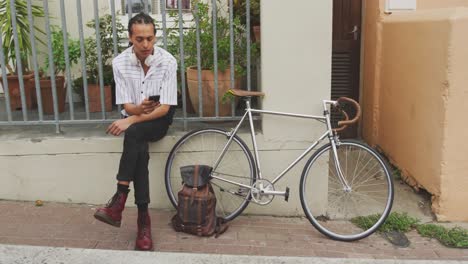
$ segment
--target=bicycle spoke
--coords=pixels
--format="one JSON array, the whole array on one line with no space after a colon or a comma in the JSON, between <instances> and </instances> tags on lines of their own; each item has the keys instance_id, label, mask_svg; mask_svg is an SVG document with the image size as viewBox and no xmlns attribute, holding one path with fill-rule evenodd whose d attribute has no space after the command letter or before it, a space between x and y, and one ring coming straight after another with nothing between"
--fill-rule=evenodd
<instances>
[{"instance_id":1,"label":"bicycle spoke","mask_svg":"<svg viewBox=\"0 0 468 264\"><path fill-rule=\"evenodd\" d=\"M378 221L378 224L364 230L343 225L354 217L378 213L381 219L387 217L391 207L393 196L393 187L390 175L385 164L379 156L365 145L344 140L340 144L335 158L330 144L321 148L312 156L303 172L300 191L301 203L308 218L315 227L322 233L335 239L349 241L365 237L374 232L383 221ZM341 181L337 168L339 166L345 179L351 189L347 190ZM315 186L324 182L328 185L324 190ZM308 178L316 177L317 181L309 182Z\"/></svg>"},{"instance_id":2,"label":"bicycle spoke","mask_svg":"<svg viewBox=\"0 0 468 264\"><path fill-rule=\"evenodd\" d=\"M199 129L191 132L177 142L172 151L167 163L166 172L166 189L173 205L177 205L177 193L179 189L181 180L180 167L191 165L207 165L212 167L220 156L228 141L227 132L217 129ZM243 141L235 135L230 144L226 149L223 157L220 159L217 167L213 172L217 177L249 186L254 183L254 162L249 150ZM226 220L231 220L241 213L250 201L245 196L249 192L242 192L237 185L214 179L211 180L217 199L217 212L222 213Z\"/></svg>"}]
</instances>

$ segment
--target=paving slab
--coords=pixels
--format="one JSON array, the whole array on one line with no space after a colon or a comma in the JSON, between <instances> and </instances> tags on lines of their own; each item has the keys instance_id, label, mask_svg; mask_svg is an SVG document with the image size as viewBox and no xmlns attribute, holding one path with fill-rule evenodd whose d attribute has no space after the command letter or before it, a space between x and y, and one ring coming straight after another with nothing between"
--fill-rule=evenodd
<instances>
[{"instance_id":1,"label":"paving slab","mask_svg":"<svg viewBox=\"0 0 468 264\"><path fill-rule=\"evenodd\" d=\"M421 237L415 230L407 234L411 244L406 248L396 247L379 234L374 234L362 240L353 242L341 242L332 240L315 230L307 219L299 217L241 216L232 221L226 233L217 238L202 238L182 233L175 233L170 225L170 219L175 212L171 211L149 209L152 220L152 232L156 252L189 253L226 255L269 256L317 258L409 260L449 260L468 261L468 249L447 248L434 239ZM104 224L94 219L93 215L96 209L95 205L57 203L47 202L39 208L32 202L8 201L2 200L0 204L0 244L6 245L33 246L64 248L98 249L123 251L129 253L134 251L134 243L136 236L137 209L133 207L126 208L123 214L122 228L118 228Z\"/></svg>"}]
</instances>

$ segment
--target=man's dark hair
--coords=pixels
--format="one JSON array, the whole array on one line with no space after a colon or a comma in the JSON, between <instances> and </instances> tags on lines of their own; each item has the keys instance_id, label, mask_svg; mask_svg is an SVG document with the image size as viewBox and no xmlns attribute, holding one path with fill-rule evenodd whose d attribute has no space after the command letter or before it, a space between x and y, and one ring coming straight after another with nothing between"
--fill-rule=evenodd
<instances>
[{"instance_id":1,"label":"man's dark hair","mask_svg":"<svg viewBox=\"0 0 468 264\"><path fill-rule=\"evenodd\" d=\"M137 24L152 24L154 28L154 33L156 36L156 27L153 18L147 14L143 13L145 12L140 12L129 20L128 25L128 30L129 36L132 35L132 25Z\"/></svg>"}]
</instances>

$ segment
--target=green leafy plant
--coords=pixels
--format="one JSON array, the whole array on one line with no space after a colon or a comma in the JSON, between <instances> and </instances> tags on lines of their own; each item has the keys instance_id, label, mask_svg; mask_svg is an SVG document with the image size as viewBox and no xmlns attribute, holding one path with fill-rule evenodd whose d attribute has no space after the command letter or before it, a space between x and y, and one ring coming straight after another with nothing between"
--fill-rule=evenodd
<instances>
[{"instance_id":1,"label":"green leafy plant","mask_svg":"<svg viewBox=\"0 0 468 264\"><path fill-rule=\"evenodd\" d=\"M260 25L260 0L250 0L250 24L253 26ZM234 13L236 17L239 17L242 24L245 25L246 21L246 15L247 11L246 6L246 0L235 0L233 1L234 7Z\"/></svg>"},{"instance_id":2,"label":"green leafy plant","mask_svg":"<svg viewBox=\"0 0 468 264\"><path fill-rule=\"evenodd\" d=\"M111 83L112 77L112 68L111 63L114 56L114 46L112 22L112 15L107 14L99 18L99 24L100 40L101 52L104 76L104 84L107 85ZM98 53L96 40L92 38L87 38L85 43L87 71L89 77L92 82L98 80ZM125 30L123 25L118 19L116 22L116 30L117 36L116 40L118 45L117 48L119 54L125 48L119 45L122 40L122 36ZM85 25L90 28L95 29L95 20L91 20Z\"/></svg>"},{"instance_id":3,"label":"green leafy plant","mask_svg":"<svg viewBox=\"0 0 468 264\"><path fill-rule=\"evenodd\" d=\"M468 230L459 227L455 227L450 229L445 228L445 227L433 224L419 224L419 219L408 216L407 213L400 213L392 212L383 224L379 228L377 231L383 233L392 231L407 232L415 228L421 236L439 239L438 240L447 247L468 248ZM371 215L369 216L364 216L354 218L350 221L362 229L367 229L374 225L379 218L378 215Z\"/></svg>"},{"instance_id":4,"label":"green leafy plant","mask_svg":"<svg viewBox=\"0 0 468 264\"><path fill-rule=\"evenodd\" d=\"M102 66L104 85L110 85L113 79L112 62L114 55L114 43L112 23L112 16L108 14L99 17L99 27L102 62ZM95 37L88 37L85 41L85 50L86 72L88 84L99 84L99 79L98 49ZM122 36L125 30L123 24L116 18L116 33L117 49L118 53L122 52L125 48L120 45L123 39ZM74 80L74 91L82 98L84 98L83 89L83 77L80 77ZM85 24L91 29L95 29L95 21L94 19Z\"/></svg>"},{"instance_id":5,"label":"green leafy plant","mask_svg":"<svg viewBox=\"0 0 468 264\"><path fill-rule=\"evenodd\" d=\"M201 68L204 69L214 70L214 65L213 28L214 24L209 12L209 6L205 3L196 0L192 1L193 27L184 31L183 39L184 47L184 58L186 66L197 66L197 43L195 22L197 17L199 21L200 47ZM223 71L230 66L230 33L229 18L221 15L221 4L218 4L216 12L217 16L216 24L217 56L218 70ZM233 18L234 62L236 73L242 75L245 73L247 62L246 50L247 46L245 35L245 26L242 25L239 18ZM169 29L168 46L168 51L176 57L180 62L180 48L178 24L177 22L174 28ZM258 48L256 44L252 42L251 47L251 57L254 58L258 56ZM178 15L176 11L168 13L176 20Z\"/></svg>"},{"instance_id":6,"label":"green leafy plant","mask_svg":"<svg viewBox=\"0 0 468 264\"><path fill-rule=\"evenodd\" d=\"M6 67L7 67L10 73L18 74L15 47L14 40L11 7L11 1L7 0L4 0L0 2L0 32L2 32L2 47L7 63ZM18 43L20 52L19 56L20 56L23 72L29 71L28 57L32 54L32 47L30 39L30 24L28 18L27 2L24 0L15 0L16 18L16 24L18 36ZM36 18L45 16L43 8L37 5L32 5L32 16ZM36 26L34 26L36 39L39 43L46 44L41 40L40 35L45 35L45 32Z\"/></svg>"},{"instance_id":7,"label":"green leafy plant","mask_svg":"<svg viewBox=\"0 0 468 264\"><path fill-rule=\"evenodd\" d=\"M55 75L62 74L66 71L65 51L65 45L63 36L63 32L58 26L53 26L51 33L51 42L53 54L54 71ZM68 52L70 66L77 63L80 57L80 45L79 41L69 38L69 34L67 32ZM47 75L49 72L49 60L45 60L45 67L43 70Z\"/></svg>"},{"instance_id":8,"label":"green leafy plant","mask_svg":"<svg viewBox=\"0 0 468 264\"><path fill-rule=\"evenodd\" d=\"M229 89L226 93L223 94L222 99L222 103L224 104L229 103L234 101L236 97L235 96L232 91L232 90Z\"/></svg>"},{"instance_id":9,"label":"green leafy plant","mask_svg":"<svg viewBox=\"0 0 468 264\"><path fill-rule=\"evenodd\" d=\"M455 227L450 229L440 226L433 224L423 224L416 227L419 234L425 237L435 238L439 240L443 244L450 247L464 248L468 248L468 230L464 229L460 227Z\"/></svg>"},{"instance_id":10,"label":"green leafy plant","mask_svg":"<svg viewBox=\"0 0 468 264\"><path fill-rule=\"evenodd\" d=\"M379 227L378 231L383 232L394 231L407 232L413 228L416 227L419 222L419 220L410 216L406 213L402 213L392 212L388 217L384 223ZM352 219L351 222L363 229L367 229L374 225L381 216L377 215L362 216L358 217Z\"/></svg>"}]
</instances>

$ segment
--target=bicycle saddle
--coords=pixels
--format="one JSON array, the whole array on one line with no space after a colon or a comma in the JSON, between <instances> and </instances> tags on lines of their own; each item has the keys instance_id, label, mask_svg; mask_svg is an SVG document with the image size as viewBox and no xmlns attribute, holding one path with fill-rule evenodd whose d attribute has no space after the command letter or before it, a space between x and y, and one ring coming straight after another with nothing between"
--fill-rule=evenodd
<instances>
[{"instance_id":1,"label":"bicycle saddle","mask_svg":"<svg viewBox=\"0 0 468 264\"><path fill-rule=\"evenodd\" d=\"M231 89L227 91L235 96L242 97L260 96L265 96L265 93L256 91L249 91L238 89Z\"/></svg>"}]
</instances>

